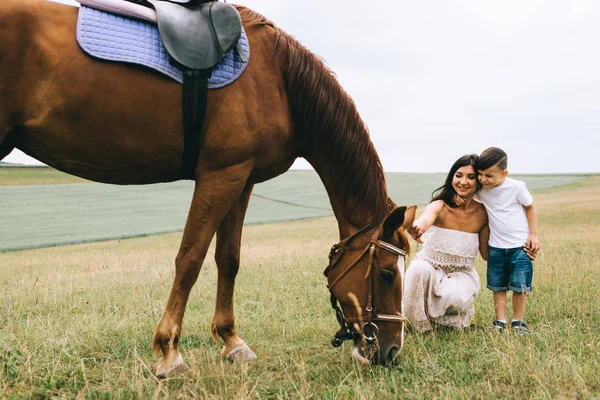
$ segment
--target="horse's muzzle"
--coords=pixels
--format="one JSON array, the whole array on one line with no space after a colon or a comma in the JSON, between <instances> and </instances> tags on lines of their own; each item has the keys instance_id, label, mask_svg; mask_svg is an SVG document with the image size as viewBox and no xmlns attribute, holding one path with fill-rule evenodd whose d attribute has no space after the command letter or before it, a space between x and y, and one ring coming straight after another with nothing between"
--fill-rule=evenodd
<instances>
[{"instance_id":1,"label":"horse's muzzle","mask_svg":"<svg viewBox=\"0 0 600 400\"><path fill-rule=\"evenodd\" d=\"M399 354L401 349L399 345L393 344L384 351L373 346L359 347L354 347L351 355L361 363L367 365L385 365L393 363Z\"/></svg>"}]
</instances>

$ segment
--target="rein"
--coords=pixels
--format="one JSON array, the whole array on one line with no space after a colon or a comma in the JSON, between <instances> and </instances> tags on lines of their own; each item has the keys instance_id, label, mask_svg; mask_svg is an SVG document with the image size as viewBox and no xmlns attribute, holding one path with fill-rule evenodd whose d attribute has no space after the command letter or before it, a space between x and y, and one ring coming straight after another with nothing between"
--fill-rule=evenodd
<instances>
[{"instance_id":1,"label":"rein","mask_svg":"<svg viewBox=\"0 0 600 400\"><path fill-rule=\"evenodd\" d=\"M340 275L329 284L328 288L331 294L330 297L331 304L336 313L336 319L340 325L340 329L334 336L331 343L335 347L340 347L343 341L352 339L361 334L354 329L354 324L363 322L362 317L345 317L337 299L333 293L333 288L368 252L369 256L366 274L364 278L369 280L367 302L365 309L367 313L367 322L363 323L360 330L364 339L368 345L374 345L380 328L373 321L384 321L402 323L407 319L402 315L378 314L375 308L374 293L375 277L374 279L373 267L376 248L380 248L398 256L406 257L407 252L389 243L378 239L383 227L379 227L373 234L368 244ZM368 231L373 228L373 224L370 224L360 230L332 247L329 256L329 264L325 270L323 275L327 276L335 268L340 257L343 253L344 246L350 240L360 234ZM399 268L401 276L402 286L404 283L404 268Z\"/></svg>"}]
</instances>

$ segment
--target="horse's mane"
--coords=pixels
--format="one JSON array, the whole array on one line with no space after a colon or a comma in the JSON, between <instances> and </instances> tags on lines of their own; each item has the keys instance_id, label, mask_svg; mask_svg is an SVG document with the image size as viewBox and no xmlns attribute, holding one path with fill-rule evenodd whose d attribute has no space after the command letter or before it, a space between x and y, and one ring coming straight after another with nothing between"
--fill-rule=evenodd
<instances>
[{"instance_id":1,"label":"horse's mane","mask_svg":"<svg viewBox=\"0 0 600 400\"><path fill-rule=\"evenodd\" d=\"M327 160L327 164L336 169L337 180L333 183L340 197L347 200L350 211L362 204L368 204L376 222L383 220L388 212L388 198L384 171L379 158L370 139L368 128L362 120L352 99L341 86L333 73L320 58L307 49L291 36L280 29L262 15L249 9L238 8L243 19L265 24L278 30L277 51L287 55L286 66L287 90L295 127L298 132L303 135L304 155L312 155L323 160Z\"/></svg>"}]
</instances>

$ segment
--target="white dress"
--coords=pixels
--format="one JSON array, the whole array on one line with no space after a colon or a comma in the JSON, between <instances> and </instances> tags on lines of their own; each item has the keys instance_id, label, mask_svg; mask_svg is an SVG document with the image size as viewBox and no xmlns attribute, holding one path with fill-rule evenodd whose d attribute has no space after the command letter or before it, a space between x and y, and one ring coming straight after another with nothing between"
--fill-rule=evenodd
<instances>
[{"instance_id":1,"label":"white dress","mask_svg":"<svg viewBox=\"0 0 600 400\"><path fill-rule=\"evenodd\" d=\"M479 243L479 234L471 233L431 226L422 236L424 242L422 250L417 253L406 272L404 298L404 313L416 330L423 332L431 330L433 324L457 327L468 327L474 314L474 307L473 302L479 291L479 277L474 267L474 261L478 251Z\"/></svg>"}]
</instances>

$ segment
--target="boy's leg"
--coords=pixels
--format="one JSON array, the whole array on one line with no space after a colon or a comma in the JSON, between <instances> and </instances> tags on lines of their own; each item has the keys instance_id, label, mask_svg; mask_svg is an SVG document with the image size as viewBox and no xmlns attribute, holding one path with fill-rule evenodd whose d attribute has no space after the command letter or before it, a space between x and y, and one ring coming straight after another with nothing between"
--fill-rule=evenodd
<instances>
[{"instance_id":1,"label":"boy's leg","mask_svg":"<svg viewBox=\"0 0 600 400\"><path fill-rule=\"evenodd\" d=\"M490 246L488 252L487 275L487 283L486 287L494 292L494 298L495 314L496 320L502 320L506 321L506 314L507 292L509 283L509 279L506 267L506 250L497 248Z\"/></svg>"},{"instance_id":2,"label":"boy's leg","mask_svg":"<svg viewBox=\"0 0 600 400\"><path fill-rule=\"evenodd\" d=\"M501 292L494 292L494 303L496 320L506 321L507 319L506 311L507 295L506 290Z\"/></svg>"},{"instance_id":3,"label":"boy's leg","mask_svg":"<svg viewBox=\"0 0 600 400\"><path fill-rule=\"evenodd\" d=\"M516 320L523 321L525 313L526 303L527 294L525 293L513 292L512 301L514 313L513 314L513 319Z\"/></svg>"},{"instance_id":4,"label":"boy's leg","mask_svg":"<svg viewBox=\"0 0 600 400\"><path fill-rule=\"evenodd\" d=\"M509 278L509 290L513 291L512 301L514 314L513 320L520 321L524 319L526 304L527 293L532 290L532 284L533 266L531 261L523 249L519 248L512 252L510 261L511 271Z\"/></svg>"}]
</instances>

